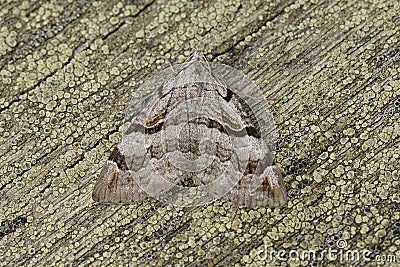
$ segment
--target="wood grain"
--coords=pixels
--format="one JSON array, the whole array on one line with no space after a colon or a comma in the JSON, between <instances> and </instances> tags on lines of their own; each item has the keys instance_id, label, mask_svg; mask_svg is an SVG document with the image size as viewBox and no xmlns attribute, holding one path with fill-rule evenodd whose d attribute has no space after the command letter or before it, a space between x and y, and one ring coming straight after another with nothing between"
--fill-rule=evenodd
<instances>
[{"instance_id":1,"label":"wood grain","mask_svg":"<svg viewBox=\"0 0 400 267\"><path fill-rule=\"evenodd\" d=\"M277 257L278 250L301 252L337 249L345 241L347 245L344 250L371 251L371 259L378 256L387 260L384 266L398 266L400 261L399 158L400 49L398 45L400 25L398 1L124 1L112 3L105 1L16 1L0 2L0 266L339 266L376 266L381 263L361 259L355 262L321 259L290 261ZM278 151L275 161L283 172L289 195L288 207L280 209L250 209L219 201L200 208L186 209L162 205L153 199L129 205L103 205L92 202L91 192L102 166L120 137L125 110L139 85L155 71L186 60L195 49L203 51L209 60L224 63L243 71L261 88L273 112L278 132Z\"/></svg>"}]
</instances>

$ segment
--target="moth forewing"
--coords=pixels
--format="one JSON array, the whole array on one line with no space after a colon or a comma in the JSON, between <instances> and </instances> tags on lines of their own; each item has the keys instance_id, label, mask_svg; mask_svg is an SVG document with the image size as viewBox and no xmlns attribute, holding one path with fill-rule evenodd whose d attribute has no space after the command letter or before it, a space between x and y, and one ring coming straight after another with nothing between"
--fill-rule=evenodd
<instances>
[{"instance_id":1,"label":"moth forewing","mask_svg":"<svg viewBox=\"0 0 400 267\"><path fill-rule=\"evenodd\" d=\"M94 187L92 195L92 199L97 202L106 203L130 203L144 199L146 195L140 188L133 177L133 173L126 167L125 157L120 152L117 145L114 149L106 163L104 165L101 171L98 179Z\"/></svg>"}]
</instances>

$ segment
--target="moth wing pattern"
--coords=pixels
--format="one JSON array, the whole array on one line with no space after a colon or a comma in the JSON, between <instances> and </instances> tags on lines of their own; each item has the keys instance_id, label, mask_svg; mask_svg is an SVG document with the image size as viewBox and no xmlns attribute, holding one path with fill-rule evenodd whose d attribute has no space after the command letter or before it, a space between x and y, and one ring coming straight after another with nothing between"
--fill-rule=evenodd
<instances>
[{"instance_id":1,"label":"moth wing pattern","mask_svg":"<svg viewBox=\"0 0 400 267\"><path fill-rule=\"evenodd\" d=\"M243 123L246 127L247 137L249 140L251 148L248 162L242 177L238 182L223 198L228 201L237 205L243 205L249 207L281 207L287 204L288 199L286 189L279 169L274 165L272 165L273 159L273 153L261 137L259 123L251 108L236 94L226 87L227 94L232 95L229 101L230 105L235 107L240 113Z\"/></svg>"},{"instance_id":2,"label":"moth wing pattern","mask_svg":"<svg viewBox=\"0 0 400 267\"><path fill-rule=\"evenodd\" d=\"M146 193L142 191L140 187L135 180L132 175L135 175L126 166L125 158L120 152L117 145L112 152L109 158L102 168L101 172L93 190L92 199L97 202L104 203L116 203L126 204L142 200L146 197Z\"/></svg>"},{"instance_id":3,"label":"moth wing pattern","mask_svg":"<svg viewBox=\"0 0 400 267\"><path fill-rule=\"evenodd\" d=\"M189 177L191 187L204 188L215 199L222 198L234 204L252 207L283 207L288 200L282 177L277 167L273 165L274 149L274 129L273 119L264 103L254 106L248 105L246 96L252 96L260 92L256 86L238 70L222 64L198 60L198 56L196 60L180 65L177 72L164 71L163 78L152 80L140 86L146 98L137 98L127 109L126 120L132 124L124 134L122 142L114 149L102 170L93 191L93 200L104 203L129 203L142 200L149 195L155 197L160 193L174 190L174 185L180 184ZM215 139L215 150L203 150L200 140L205 132ZM208 168L201 169L189 162L195 158L200 162L210 164ZM228 142L230 138L238 140L239 148L235 150ZM210 162L206 156L215 151L215 160ZM177 125L183 123L182 132L174 131ZM259 121L257 116L266 110L267 116L261 115L263 120ZM217 66L221 71L214 73L210 66ZM189 161L185 164L184 156L188 156ZM174 159L180 164L175 164L169 159ZM220 176L224 179L218 179L214 176ZM224 166L229 171L223 172ZM180 113L173 109L185 111ZM175 134L168 134L171 130ZM185 169L189 165L191 170ZM198 203L203 203L201 198ZM221 108L215 107L221 104ZM140 140L146 140L142 144Z\"/></svg>"},{"instance_id":4,"label":"moth wing pattern","mask_svg":"<svg viewBox=\"0 0 400 267\"><path fill-rule=\"evenodd\" d=\"M242 178L236 186L227 194L223 198L237 205L243 205L247 207L267 207L276 208L285 206L288 200L286 189L280 172L276 166L266 166L260 175L250 174L244 174Z\"/></svg>"}]
</instances>

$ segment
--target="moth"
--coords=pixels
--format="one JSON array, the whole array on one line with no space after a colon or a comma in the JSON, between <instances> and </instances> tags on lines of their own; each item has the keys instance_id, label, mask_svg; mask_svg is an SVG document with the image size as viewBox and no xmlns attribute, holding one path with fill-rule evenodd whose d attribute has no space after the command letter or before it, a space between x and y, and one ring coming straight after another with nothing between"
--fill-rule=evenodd
<instances>
[{"instance_id":1,"label":"moth","mask_svg":"<svg viewBox=\"0 0 400 267\"><path fill-rule=\"evenodd\" d=\"M282 207L288 202L287 194L280 171L274 164L274 154L275 130L271 113L257 86L241 72L226 65L207 61L201 53L195 52L187 62L164 71L143 84L138 90L137 95L127 109L125 121L128 126L122 137L122 141L113 149L109 158L103 167L93 190L92 200L103 203L131 203L152 196L162 201L185 206L201 205L222 198L234 204L252 207Z\"/></svg>"}]
</instances>

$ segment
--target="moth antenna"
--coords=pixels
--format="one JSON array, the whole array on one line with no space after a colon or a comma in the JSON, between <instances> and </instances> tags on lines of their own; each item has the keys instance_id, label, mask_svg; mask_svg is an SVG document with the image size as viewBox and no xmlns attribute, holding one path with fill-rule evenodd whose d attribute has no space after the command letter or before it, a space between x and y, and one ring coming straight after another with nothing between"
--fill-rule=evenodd
<instances>
[{"instance_id":1,"label":"moth antenna","mask_svg":"<svg viewBox=\"0 0 400 267\"><path fill-rule=\"evenodd\" d=\"M189 62L198 61L206 61L206 59L203 53L199 50L195 49L191 54L191 55L182 63L185 64Z\"/></svg>"},{"instance_id":2,"label":"moth antenna","mask_svg":"<svg viewBox=\"0 0 400 267\"><path fill-rule=\"evenodd\" d=\"M190 55L189 59L185 61L187 62L189 60L192 61L203 61L208 62L208 61L205 55L204 54L204 53L197 49L195 49L191 56Z\"/></svg>"}]
</instances>

